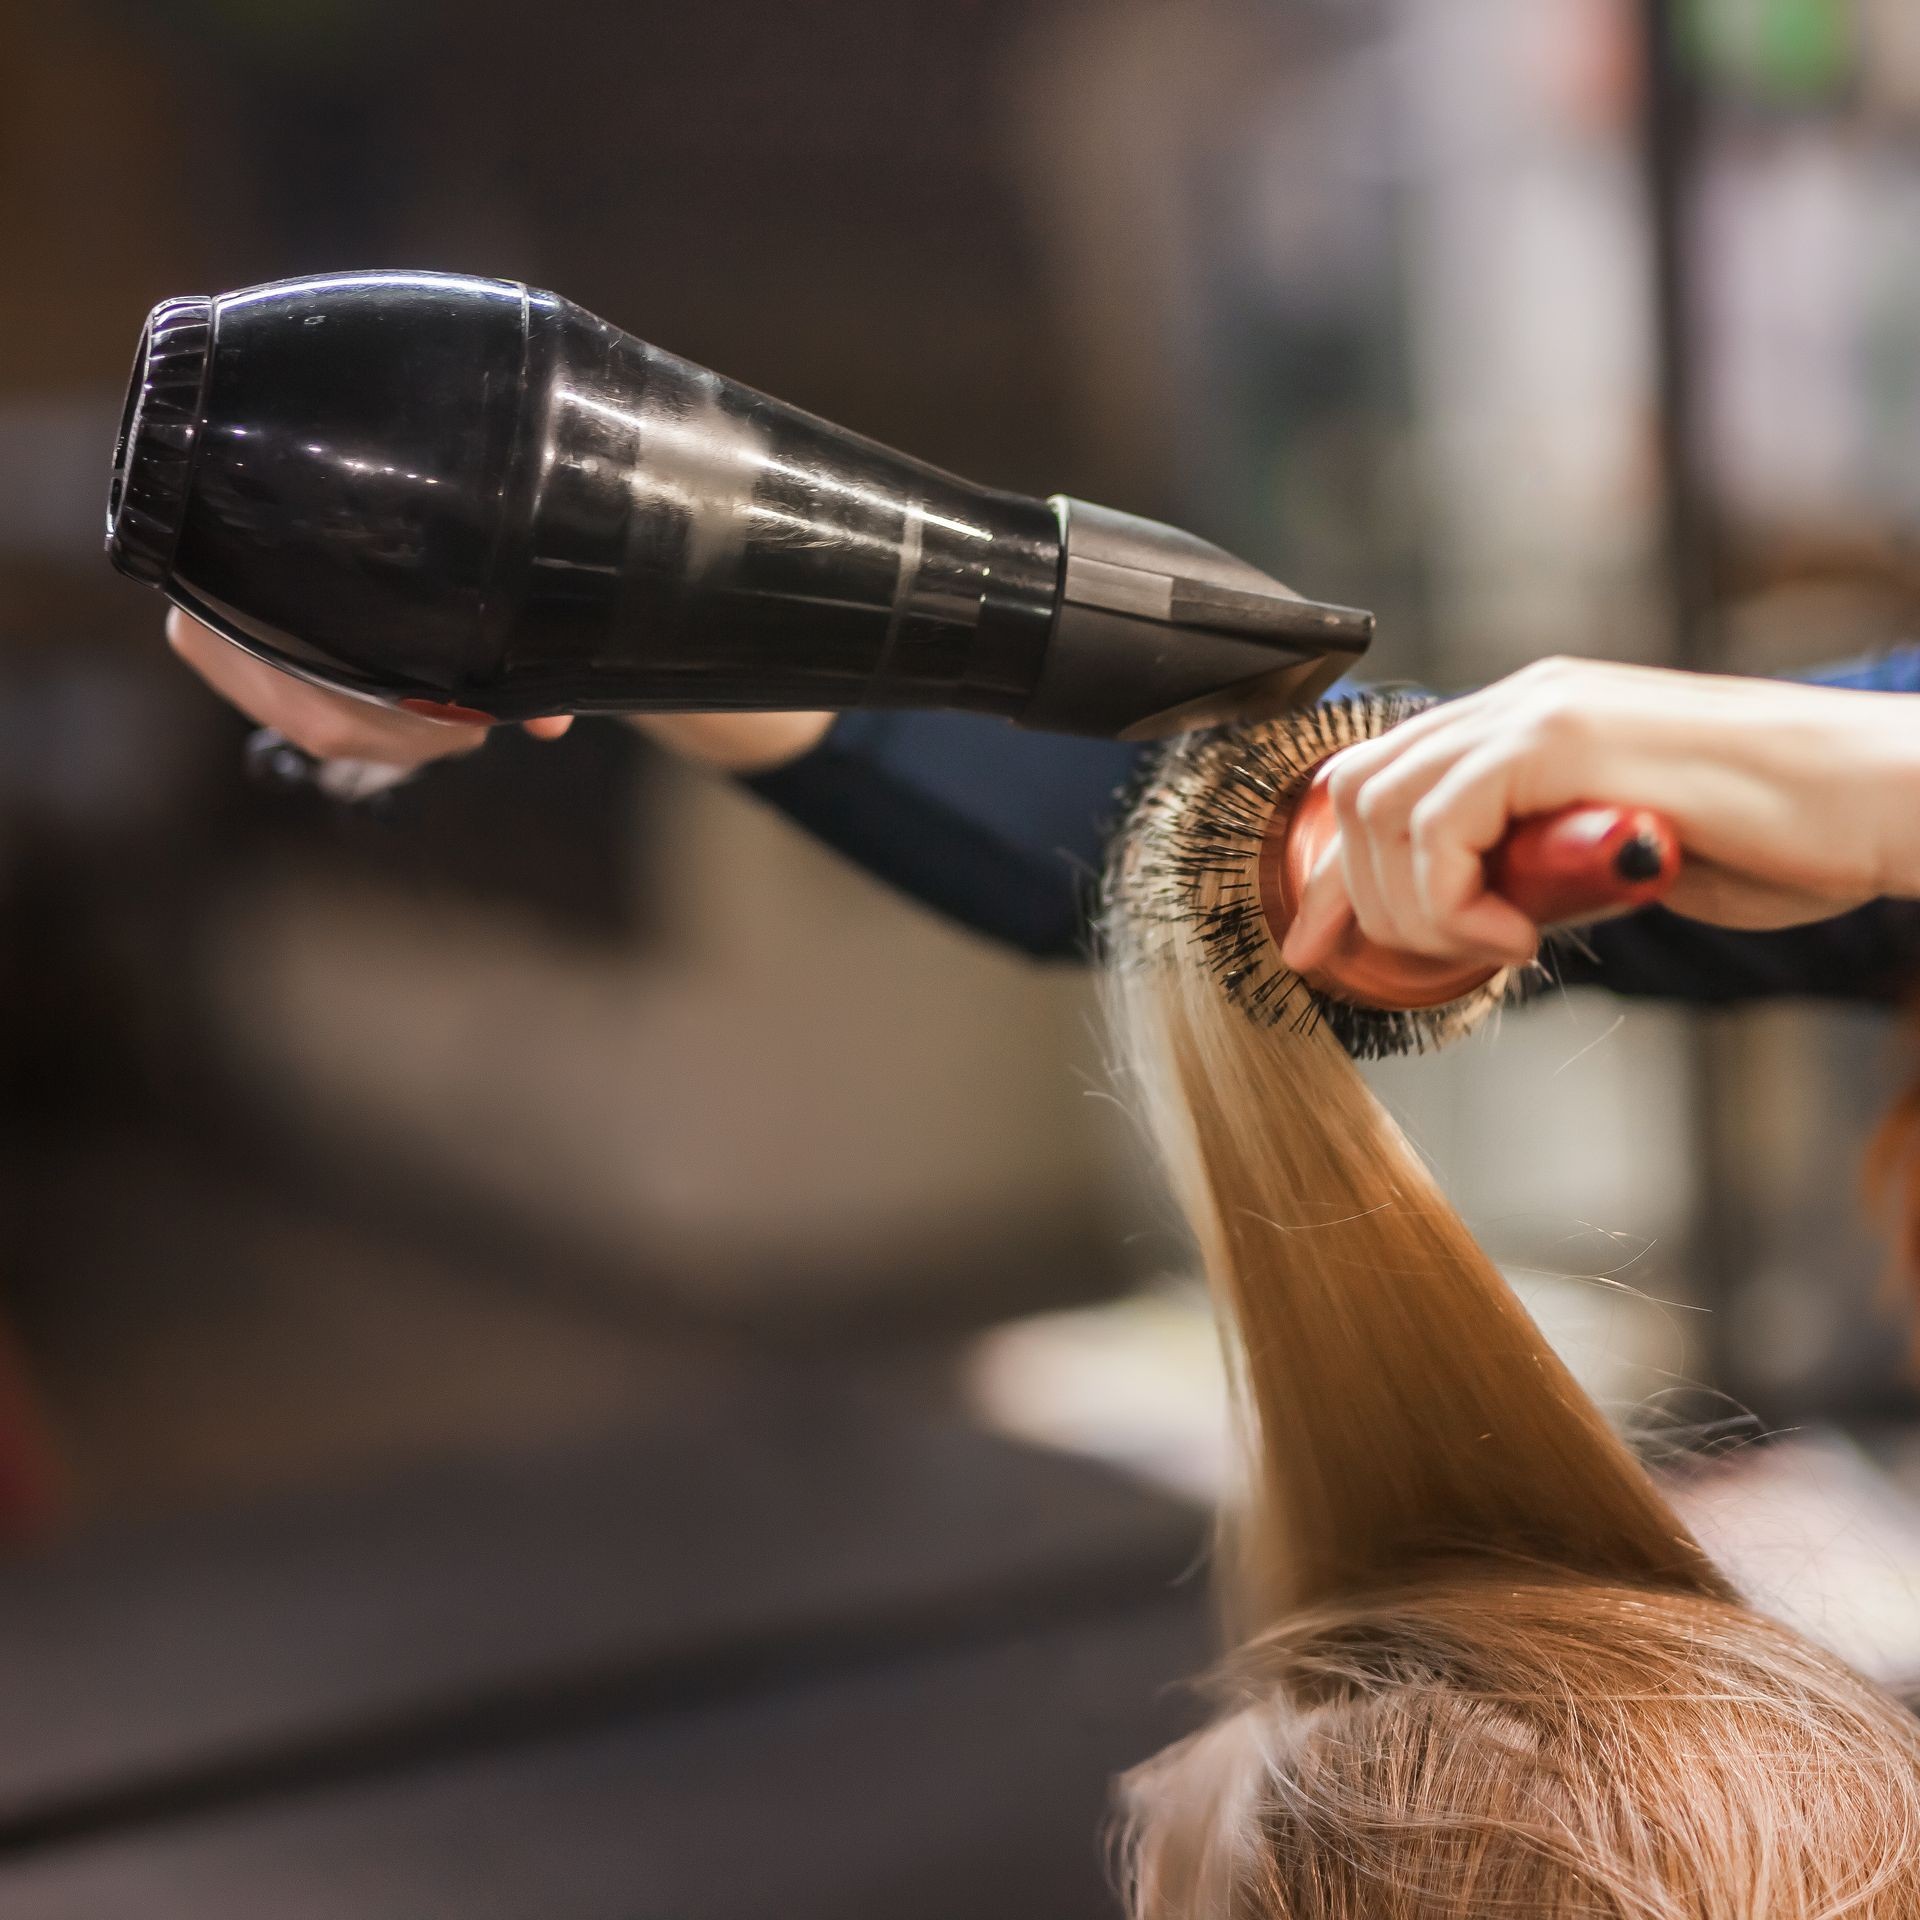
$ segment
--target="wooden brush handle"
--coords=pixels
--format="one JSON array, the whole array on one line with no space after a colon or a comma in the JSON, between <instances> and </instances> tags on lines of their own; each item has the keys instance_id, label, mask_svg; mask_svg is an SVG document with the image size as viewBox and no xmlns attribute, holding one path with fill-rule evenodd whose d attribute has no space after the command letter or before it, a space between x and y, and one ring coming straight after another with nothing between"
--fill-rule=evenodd
<instances>
[{"instance_id":1,"label":"wooden brush handle","mask_svg":"<svg viewBox=\"0 0 1920 1920\"><path fill-rule=\"evenodd\" d=\"M1665 895L1678 877L1682 857L1678 837L1667 819L1652 810L1580 803L1518 822L1487 859L1488 886L1541 927L1571 924L1650 904Z\"/></svg>"}]
</instances>

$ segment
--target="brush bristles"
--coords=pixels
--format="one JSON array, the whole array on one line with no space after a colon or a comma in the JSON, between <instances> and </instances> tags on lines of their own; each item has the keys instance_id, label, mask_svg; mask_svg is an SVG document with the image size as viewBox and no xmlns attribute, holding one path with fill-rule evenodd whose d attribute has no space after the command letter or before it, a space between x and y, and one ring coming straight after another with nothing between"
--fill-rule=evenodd
<instances>
[{"instance_id":1,"label":"brush bristles","mask_svg":"<svg viewBox=\"0 0 1920 1920\"><path fill-rule=\"evenodd\" d=\"M1189 935L1201 942L1208 967L1232 1002L1260 1026L1325 1024L1349 1053L1362 1060L1425 1051L1462 1035L1527 988L1524 970L1508 969L1460 1001L1405 1013L1359 1006L1313 987L1281 962L1262 907L1257 876L1261 849L1272 820L1292 807L1322 761L1343 747L1380 734L1432 703L1427 695L1378 691L1331 701L1278 720L1231 724L1180 736L1148 766L1130 801L1105 882L1103 923L1109 958L1126 965L1164 958L1170 942Z\"/></svg>"}]
</instances>

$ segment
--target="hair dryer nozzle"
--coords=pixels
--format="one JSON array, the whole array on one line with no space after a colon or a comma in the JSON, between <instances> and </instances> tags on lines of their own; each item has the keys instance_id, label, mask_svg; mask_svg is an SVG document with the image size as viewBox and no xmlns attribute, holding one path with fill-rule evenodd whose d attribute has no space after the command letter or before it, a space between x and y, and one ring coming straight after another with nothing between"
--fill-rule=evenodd
<instances>
[{"instance_id":1,"label":"hair dryer nozzle","mask_svg":"<svg viewBox=\"0 0 1920 1920\"><path fill-rule=\"evenodd\" d=\"M1364 611L1309 602L1249 564L1182 530L1083 502L1056 496L1065 547L1060 608L1040 683L1022 721L1027 725L1146 738L1228 718L1266 718L1318 698L1371 644L1374 616Z\"/></svg>"}]
</instances>

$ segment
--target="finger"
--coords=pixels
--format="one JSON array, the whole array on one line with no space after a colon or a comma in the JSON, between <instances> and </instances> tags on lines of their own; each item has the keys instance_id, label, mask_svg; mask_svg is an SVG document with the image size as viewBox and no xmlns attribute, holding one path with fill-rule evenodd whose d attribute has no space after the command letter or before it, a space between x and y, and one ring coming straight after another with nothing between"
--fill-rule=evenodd
<instances>
[{"instance_id":1,"label":"finger","mask_svg":"<svg viewBox=\"0 0 1920 1920\"><path fill-rule=\"evenodd\" d=\"M1346 888L1344 869L1336 847L1329 847L1321 856L1302 891L1299 906L1281 946L1281 960L1298 973L1312 973L1331 955L1354 921L1353 906Z\"/></svg>"},{"instance_id":2,"label":"finger","mask_svg":"<svg viewBox=\"0 0 1920 1920\"><path fill-rule=\"evenodd\" d=\"M317 736L326 731L330 719L344 721L329 697L256 659L198 626L182 629L170 626L169 638L175 650L216 693L256 721L274 728L314 752L322 751ZM329 737L326 746L335 751L341 743Z\"/></svg>"},{"instance_id":3,"label":"finger","mask_svg":"<svg viewBox=\"0 0 1920 1920\"><path fill-rule=\"evenodd\" d=\"M1417 849L1411 825L1423 800L1445 775L1480 743L1486 721L1467 718L1430 736L1363 784L1356 803L1377 892L1387 909L1387 922L1380 929L1361 923L1370 936L1402 951L1446 957L1456 952L1456 942L1436 928L1417 878Z\"/></svg>"},{"instance_id":4,"label":"finger","mask_svg":"<svg viewBox=\"0 0 1920 1920\"><path fill-rule=\"evenodd\" d=\"M573 716L563 715L536 718L523 723L524 729L532 737L545 741L557 740L566 734L573 723Z\"/></svg>"},{"instance_id":5,"label":"finger","mask_svg":"<svg viewBox=\"0 0 1920 1920\"><path fill-rule=\"evenodd\" d=\"M1493 892L1483 892L1479 897L1446 918L1438 927L1436 956L1459 961L1463 964L1517 966L1531 963L1537 956L1543 932L1519 909Z\"/></svg>"},{"instance_id":6,"label":"finger","mask_svg":"<svg viewBox=\"0 0 1920 1920\"><path fill-rule=\"evenodd\" d=\"M1407 911L1416 901L1412 870L1414 848L1405 826L1383 816L1378 807L1370 809L1364 841L1357 850L1367 859L1374 899L1378 904L1377 918L1372 923L1363 915L1360 920L1361 930L1377 943L1405 952L1425 952L1428 939L1416 915Z\"/></svg>"},{"instance_id":7,"label":"finger","mask_svg":"<svg viewBox=\"0 0 1920 1920\"><path fill-rule=\"evenodd\" d=\"M1511 798L1516 772L1513 754L1503 743L1481 747L1455 765L1422 799L1413 815L1414 883L1426 922L1440 939L1455 946L1471 941L1488 923L1505 919L1510 939L1517 942L1523 935L1511 916L1525 917L1510 907L1507 917L1481 906L1489 897L1485 867L1486 854L1502 839L1512 823Z\"/></svg>"},{"instance_id":8,"label":"finger","mask_svg":"<svg viewBox=\"0 0 1920 1920\"><path fill-rule=\"evenodd\" d=\"M1415 811L1414 830L1424 844L1436 851L1449 850L1478 861L1502 840L1514 821L1516 789L1525 772L1525 753L1504 737L1483 742L1457 762L1430 789Z\"/></svg>"},{"instance_id":9,"label":"finger","mask_svg":"<svg viewBox=\"0 0 1920 1920\"><path fill-rule=\"evenodd\" d=\"M1343 889L1350 906L1352 918L1369 938L1391 942L1389 908L1379 888L1364 826L1358 814L1358 792L1350 788L1345 796L1334 796L1339 831L1328 852L1338 865Z\"/></svg>"},{"instance_id":10,"label":"finger","mask_svg":"<svg viewBox=\"0 0 1920 1920\"><path fill-rule=\"evenodd\" d=\"M1411 848L1400 845L1401 830L1390 813L1392 770L1369 776L1366 759L1338 754L1327 779L1327 791L1340 826L1340 861L1359 930L1376 945L1407 950L1409 938L1400 910L1411 867Z\"/></svg>"},{"instance_id":11,"label":"finger","mask_svg":"<svg viewBox=\"0 0 1920 1920\"><path fill-rule=\"evenodd\" d=\"M1300 907L1281 946L1280 958L1293 971L1308 975L1325 966L1356 922L1336 851L1329 848L1303 891ZM1486 895L1466 911L1443 957L1459 959L1464 964L1503 966L1526 964L1536 956L1540 933L1518 910L1496 896Z\"/></svg>"},{"instance_id":12,"label":"finger","mask_svg":"<svg viewBox=\"0 0 1920 1920\"><path fill-rule=\"evenodd\" d=\"M1487 889L1484 858L1455 847L1428 844L1416 828L1414 836L1414 889L1420 900L1420 929L1426 944L1421 950L1438 958L1520 964L1533 958L1539 946L1540 930L1519 908Z\"/></svg>"},{"instance_id":13,"label":"finger","mask_svg":"<svg viewBox=\"0 0 1920 1920\"><path fill-rule=\"evenodd\" d=\"M1484 689L1477 693L1437 702L1390 726L1385 732L1342 749L1335 758L1352 763L1364 779L1372 777L1408 753L1459 727L1483 725L1490 689Z\"/></svg>"},{"instance_id":14,"label":"finger","mask_svg":"<svg viewBox=\"0 0 1920 1920\"><path fill-rule=\"evenodd\" d=\"M484 742L486 730L400 713L313 686L260 661L177 611L168 621L167 637L174 650L215 692L261 724L272 727L318 758L351 758L408 767L471 750Z\"/></svg>"},{"instance_id":15,"label":"finger","mask_svg":"<svg viewBox=\"0 0 1920 1920\"><path fill-rule=\"evenodd\" d=\"M1512 963L1531 957L1538 947L1539 930L1520 909L1487 889L1485 858L1509 830L1514 816L1513 796L1522 768L1509 744L1497 741L1478 748L1450 769L1415 808L1412 824L1414 880L1424 918L1444 954L1495 953Z\"/></svg>"}]
</instances>

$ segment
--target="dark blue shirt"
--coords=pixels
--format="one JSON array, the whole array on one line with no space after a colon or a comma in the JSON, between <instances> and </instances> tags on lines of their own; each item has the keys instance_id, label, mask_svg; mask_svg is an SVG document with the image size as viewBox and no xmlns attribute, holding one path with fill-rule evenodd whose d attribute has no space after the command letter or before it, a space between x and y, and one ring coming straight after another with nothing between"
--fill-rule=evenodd
<instances>
[{"instance_id":1,"label":"dark blue shirt","mask_svg":"<svg viewBox=\"0 0 1920 1920\"><path fill-rule=\"evenodd\" d=\"M1123 793L1145 750L1128 745L1022 732L999 721L950 713L859 713L838 719L821 746L791 765L747 783L789 817L892 885L967 926L1041 957L1083 957L1088 950L1092 892ZM1619 992L1718 1003L1791 995L1877 1000L1901 999L1920 972L1920 903L1884 900L1809 926L1762 932L1720 930L1654 908L1589 927L1556 951L1552 970L1566 984L1599 983ZM1920 693L1920 647L1904 647L1865 663L1810 676L1821 684Z\"/></svg>"}]
</instances>

